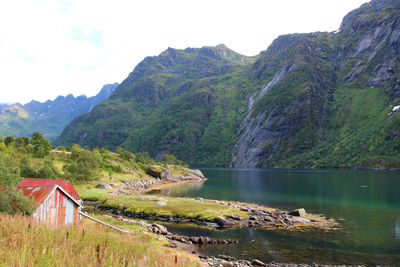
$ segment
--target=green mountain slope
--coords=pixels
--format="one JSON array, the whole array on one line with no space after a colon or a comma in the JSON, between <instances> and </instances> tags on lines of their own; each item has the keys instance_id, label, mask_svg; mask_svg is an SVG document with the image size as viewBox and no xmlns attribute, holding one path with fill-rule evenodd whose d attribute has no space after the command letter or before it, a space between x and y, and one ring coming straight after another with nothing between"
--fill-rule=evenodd
<instances>
[{"instance_id":1,"label":"green mountain slope","mask_svg":"<svg viewBox=\"0 0 400 267\"><path fill-rule=\"evenodd\" d=\"M169 49L156 57L147 58L140 63L108 100L99 105L91 112L75 118L54 144L78 143L82 145L115 147L119 145L133 151L147 151L158 158L167 151L193 165L245 167L269 166L321 167L399 167L400 129L399 113L392 108L400 104L400 66L399 62L400 10L400 1L373 0L348 14L343 20L339 31L332 33L317 33L285 35L277 38L268 49L254 58L244 57L223 46L181 50Z\"/></svg>"},{"instance_id":2,"label":"green mountain slope","mask_svg":"<svg viewBox=\"0 0 400 267\"><path fill-rule=\"evenodd\" d=\"M118 85L117 83L103 86L102 90L95 96L87 98L85 95L79 96L75 98L73 95L64 96L60 96L53 100L49 100L45 102L32 101L24 105L18 103L13 105L0 108L0 135L7 136L30 136L34 131L39 131L45 135L50 140L54 140L61 132L66 125L76 116L83 113L88 112L96 105L109 97Z\"/></svg>"}]
</instances>

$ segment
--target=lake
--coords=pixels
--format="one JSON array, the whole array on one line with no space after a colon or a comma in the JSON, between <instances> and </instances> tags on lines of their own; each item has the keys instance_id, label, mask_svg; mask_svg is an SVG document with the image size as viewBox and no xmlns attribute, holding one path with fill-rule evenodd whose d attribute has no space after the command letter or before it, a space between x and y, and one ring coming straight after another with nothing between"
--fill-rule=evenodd
<instances>
[{"instance_id":1,"label":"lake","mask_svg":"<svg viewBox=\"0 0 400 267\"><path fill-rule=\"evenodd\" d=\"M200 247L199 252L208 255L226 254L241 259L258 259L268 262L272 261L298 263L392 265L400 265L400 172L339 170L275 170L253 169L201 169L208 180L203 183L189 183L162 189L162 194L173 196L200 197L221 200L230 200L254 203L277 208L288 209L305 208L307 212L323 214L340 222L341 230L333 232L315 231L296 232L283 230L271 231L249 229L245 228L222 230L174 225L168 225L169 231L189 235L203 235L219 238L233 238L241 240L239 244Z\"/></svg>"}]
</instances>

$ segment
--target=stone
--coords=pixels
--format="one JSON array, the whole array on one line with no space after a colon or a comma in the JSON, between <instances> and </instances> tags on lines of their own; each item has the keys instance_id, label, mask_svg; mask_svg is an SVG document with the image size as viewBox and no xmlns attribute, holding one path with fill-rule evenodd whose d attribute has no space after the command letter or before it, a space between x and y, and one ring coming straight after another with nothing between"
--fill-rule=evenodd
<instances>
[{"instance_id":1,"label":"stone","mask_svg":"<svg viewBox=\"0 0 400 267\"><path fill-rule=\"evenodd\" d=\"M294 216L298 216L302 217L306 215L306 212L304 208L298 208L300 209L293 210L288 212L288 214Z\"/></svg>"},{"instance_id":2,"label":"stone","mask_svg":"<svg viewBox=\"0 0 400 267\"><path fill-rule=\"evenodd\" d=\"M206 179L205 178L203 174L200 170L196 169L196 171L195 169L193 173L196 177L197 176L202 179Z\"/></svg>"},{"instance_id":3,"label":"stone","mask_svg":"<svg viewBox=\"0 0 400 267\"><path fill-rule=\"evenodd\" d=\"M151 165L151 167L150 165L146 171L147 174L154 177L159 178L161 178L161 173L163 168L161 166L157 165Z\"/></svg>"},{"instance_id":4,"label":"stone","mask_svg":"<svg viewBox=\"0 0 400 267\"><path fill-rule=\"evenodd\" d=\"M173 242L172 242L168 244L168 247L173 248L177 248L177 244Z\"/></svg>"},{"instance_id":5,"label":"stone","mask_svg":"<svg viewBox=\"0 0 400 267\"><path fill-rule=\"evenodd\" d=\"M251 263L256 266L268 266L266 264L259 260L255 259L251 261Z\"/></svg>"},{"instance_id":6,"label":"stone","mask_svg":"<svg viewBox=\"0 0 400 267\"><path fill-rule=\"evenodd\" d=\"M154 199L154 197L150 196L140 196L136 199L141 200L150 200Z\"/></svg>"},{"instance_id":7,"label":"stone","mask_svg":"<svg viewBox=\"0 0 400 267\"><path fill-rule=\"evenodd\" d=\"M155 204L157 206L165 206L168 204L165 202L160 201Z\"/></svg>"},{"instance_id":8,"label":"stone","mask_svg":"<svg viewBox=\"0 0 400 267\"><path fill-rule=\"evenodd\" d=\"M158 224L153 224L152 226L158 229L159 234L164 235L168 234L168 232L167 228L162 225Z\"/></svg>"},{"instance_id":9,"label":"stone","mask_svg":"<svg viewBox=\"0 0 400 267\"><path fill-rule=\"evenodd\" d=\"M146 171L147 174L151 176L156 178L165 179L172 178L172 174L170 170L162 167L158 165L150 165Z\"/></svg>"},{"instance_id":10,"label":"stone","mask_svg":"<svg viewBox=\"0 0 400 267\"><path fill-rule=\"evenodd\" d=\"M235 265L231 262L225 261L222 261L221 264L223 267L232 267Z\"/></svg>"},{"instance_id":11,"label":"stone","mask_svg":"<svg viewBox=\"0 0 400 267\"><path fill-rule=\"evenodd\" d=\"M162 173L161 171L160 177L161 179L165 179L172 178L172 174L170 170L168 169L162 169Z\"/></svg>"},{"instance_id":12,"label":"stone","mask_svg":"<svg viewBox=\"0 0 400 267\"><path fill-rule=\"evenodd\" d=\"M226 219L222 217L218 216L220 217L216 217L214 220L214 222L218 224L220 227L224 227L229 226L234 224L232 223Z\"/></svg>"},{"instance_id":13,"label":"stone","mask_svg":"<svg viewBox=\"0 0 400 267\"><path fill-rule=\"evenodd\" d=\"M99 183L97 186L96 184L96 188L103 189L110 189L114 188L109 184L104 182Z\"/></svg>"}]
</instances>

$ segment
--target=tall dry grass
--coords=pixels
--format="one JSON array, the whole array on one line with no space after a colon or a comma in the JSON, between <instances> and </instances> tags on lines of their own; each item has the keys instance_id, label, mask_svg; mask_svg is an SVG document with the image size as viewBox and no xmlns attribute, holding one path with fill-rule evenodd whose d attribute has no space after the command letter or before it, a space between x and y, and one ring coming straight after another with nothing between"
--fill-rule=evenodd
<instances>
[{"instance_id":1,"label":"tall dry grass","mask_svg":"<svg viewBox=\"0 0 400 267\"><path fill-rule=\"evenodd\" d=\"M27 218L23 216L13 216L0 213L0 266L100 266L200 266L199 262L194 256L175 251L165 247L153 237L143 233L127 234L119 233L89 221L82 220L78 226L60 227L53 227L35 222L32 218Z\"/></svg>"}]
</instances>

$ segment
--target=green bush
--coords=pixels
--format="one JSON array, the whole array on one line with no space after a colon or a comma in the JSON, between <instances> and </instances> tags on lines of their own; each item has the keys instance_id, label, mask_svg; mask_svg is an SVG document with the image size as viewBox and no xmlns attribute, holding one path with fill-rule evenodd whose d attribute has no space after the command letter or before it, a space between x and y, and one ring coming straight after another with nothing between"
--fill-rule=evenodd
<instances>
[{"instance_id":1,"label":"green bush","mask_svg":"<svg viewBox=\"0 0 400 267\"><path fill-rule=\"evenodd\" d=\"M64 165L63 170L67 179L74 180L80 182L85 182L99 179L99 169L102 159L101 155L98 150L92 151L82 148L78 145L74 144L71 149L72 151L72 155L71 157L73 161L70 164Z\"/></svg>"},{"instance_id":2,"label":"green bush","mask_svg":"<svg viewBox=\"0 0 400 267\"><path fill-rule=\"evenodd\" d=\"M33 136L31 138L31 142L34 147L34 149L33 151L35 156L41 158L42 158L49 154L52 148L48 140L46 140L43 136L43 135L38 132L34 132Z\"/></svg>"},{"instance_id":3,"label":"green bush","mask_svg":"<svg viewBox=\"0 0 400 267\"><path fill-rule=\"evenodd\" d=\"M0 185L7 186L13 186L17 185L20 181L21 180L20 173L19 165L16 159L16 156L11 152L5 151L1 151L0 154Z\"/></svg>"},{"instance_id":4,"label":"green bush","mask_svg":"<svg viewBox=\"0 0 400 267\"><path fill-rule=\"evenodd\" d=\"M22 192L15 189L15 187L9 186L5 191L1 191L0 194L0 212L10 214L20 214L29 215L33 213L35 206L33 201L29 198L24 196Z\"/></svg>"}]
</instances>

